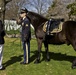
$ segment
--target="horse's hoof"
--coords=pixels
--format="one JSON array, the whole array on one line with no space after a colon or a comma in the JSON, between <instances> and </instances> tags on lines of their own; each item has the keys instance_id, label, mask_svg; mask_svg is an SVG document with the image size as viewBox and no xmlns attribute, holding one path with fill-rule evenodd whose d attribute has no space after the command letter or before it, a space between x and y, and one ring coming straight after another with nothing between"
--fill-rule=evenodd
<instances>
[{"instance_id":1,"label":"horse's hoof","mask_svg":"<svg viewBox=\"0 0 76 75\"><path fill-rule=\"evenodd\" d=\"M41 62L39 60L35 60L34 64L37 64Z\"/></svg>"},{"instance_id":2,"label":"horse's hoof","mask_svg":"<svg viewBox=\"0 0 76 75\"><path fill-rule=\"evenodd\" d=\"M74 65L73 64L72 69L76 69L76 65Z\"/></svg>"}]
</instances>

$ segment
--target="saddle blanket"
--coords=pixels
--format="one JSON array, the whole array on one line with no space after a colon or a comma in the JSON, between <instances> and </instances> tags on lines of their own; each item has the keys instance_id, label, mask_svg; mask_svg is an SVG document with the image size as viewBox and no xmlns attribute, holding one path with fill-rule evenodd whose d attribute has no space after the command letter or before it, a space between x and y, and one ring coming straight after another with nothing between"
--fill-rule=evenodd
<instances>
[{"instance_id":1,"label":"saddle blanket","mask_svg":"<svg viewBox=\"0 0 76 75\"><path fill-rule=\"evenodd\" d=\"M51 24L50 29L50 34L57 33L62 31L62 28L63 22L60 21L60 22L53 21ZM48 22L48 20L43 26L43 31L46 32L47 27L48 23L47 25Z\"/></svg>"}]
</instances>

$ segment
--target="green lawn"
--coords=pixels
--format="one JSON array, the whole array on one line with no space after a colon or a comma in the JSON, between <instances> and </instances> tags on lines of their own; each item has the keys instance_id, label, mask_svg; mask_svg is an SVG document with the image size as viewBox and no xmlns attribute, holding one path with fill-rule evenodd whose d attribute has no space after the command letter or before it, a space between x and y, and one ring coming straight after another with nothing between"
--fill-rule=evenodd
<instances>
[{"instance_id":1,"label":"green lawn","mask_svg":"<svg viewBox=\"0 0 76 75\"><path fill-rule=\"evenodd\" d=\"M73 50L72 46L68 46L64 44L65 45L49 45L50 57L51 58L50 62L45 62L44 55L45 57L45 53L44 46L42 48L41 59L41 63L37 64L34 64L34 61L36 57L37 45L37 43L35 39L32 39L31 42L31 51L30 55L31 53L31 59L30 57L31 61L30 64L26 65L20 65L21 60L22 62L23 56L23 51L21 46L20 45L20 40L16 38L5 38L6 43L5 44L4 48L3 63L6 68L6 70L2 71L0 71L0 75L75 75L76 73L76 69L71 69L72 62L76 56L76 52Z\"/></svg>"}]
</instances>

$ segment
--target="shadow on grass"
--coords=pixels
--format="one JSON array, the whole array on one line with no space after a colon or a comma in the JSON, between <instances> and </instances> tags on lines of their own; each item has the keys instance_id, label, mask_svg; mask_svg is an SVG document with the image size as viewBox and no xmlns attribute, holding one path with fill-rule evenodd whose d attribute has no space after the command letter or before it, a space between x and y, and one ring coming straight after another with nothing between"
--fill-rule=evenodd
<instances>
[{"instance_id":1,"label":"shadow on grass","mask_svg":"<svg viewBox=\"0 0 76 75\"><path fill-rule=\"evenodd\" d=\"M59 53L49 52L50 58L51 59L61 61L65 60L63 61L66 61L73 62L73 61L76 57L75 56L71 56L64 54ZM21 56L14 56L9 59L11 60L9 60L3 64L5 67L9 66L13 64L22 60L23 55L19 55ZM34 61L36 59L38 52L36 51L32 51L30 52L34 54L30 57L30 63ZM43 56L41 60L41 62L45 60L46 59L46 55L44 51L41 52Z\"/></svg>"},{"instance_id":2,"label":"shadow on grass","mask_svg":"<svg viewBox=\"0 0 76 75\"><path fill-rule=\"evenodd\" d=\"M13 64L22 60L23 55L19 55L21 56L14 56L9 59L11 60L9 60L3 64L5 67L9 66Z\"/></svg>"},{"instance_id":3,"label":"shadow on grass","mask_svg":"<svg viewBox=\"0 0 76 75\"><path fill-rule=\"evenodd\" d=\"M50 58L51 59L61 61L65 60L63 61L66 61L73 62L73 61L76 57L76 56L72 56L64 54L59 53L49 52ZM44 57L46 56L44 51L43 53L42 51L43 57L42 61L46 59Z\"/></svg>"},{"instance_id":4,"label":"shadow on grass","mask_svg":"<svg viewBox=\"0 0 76 75\"><path fill-rule=\"evenodd\" d=\"M34 61L36 58L38 53L37 50L36 51L32 51L30 52L34 54L30 57L30 63Z\"/></svg>"},{"instance_id":5,"label":"shadow on grass","mask_svg":"<svg viewBox=\"0 0 76 75\"><path fill-rule=\"evenodd\" d=\"M50 58L51 59L61 61L65 60L63 61L66 61L73 62L73 61L76 57L76 56L72 56L64 54L59 53L49 52ZM35 54L31 57L31 62L36 59L37 55L37 51L34 51L30 52ZM42 53L42 57L41 62L45 60L46 60L46 55L44 51L40 52Z\"/></svg>"}]
</instances>

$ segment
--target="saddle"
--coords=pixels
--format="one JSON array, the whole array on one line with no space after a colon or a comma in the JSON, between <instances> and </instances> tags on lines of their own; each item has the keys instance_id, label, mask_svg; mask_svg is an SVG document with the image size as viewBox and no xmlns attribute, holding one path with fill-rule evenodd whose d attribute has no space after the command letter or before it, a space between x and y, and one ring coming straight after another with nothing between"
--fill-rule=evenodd
<instances>
[{"instance_id":1,"label":"saddle","mask_svg":"<svg viewBox=\"0 0 76 75\"><path fill-rule=\"evenodd\" d=\"M53 19L46 22L45 23L43 26L43 31L46 32L47 30L47 26L49 21L50 21L50 29L49 27L50 34L58 33L62 31L62 29L63 21L60 19Z\"/></svg>"}]
</instances>

